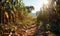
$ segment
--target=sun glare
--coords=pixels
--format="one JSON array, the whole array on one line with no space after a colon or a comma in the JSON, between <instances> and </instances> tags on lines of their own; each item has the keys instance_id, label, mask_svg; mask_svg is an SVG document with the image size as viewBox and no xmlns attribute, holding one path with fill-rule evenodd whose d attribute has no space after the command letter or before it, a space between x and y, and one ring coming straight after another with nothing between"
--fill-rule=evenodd
<instances>
[{"instance_id":1,"label":"sun glare","mask_svg":"<svg viewBox=\"0 0 60 36\"><path fill-rule=\"evenodd\" d=\"M47 5L48 4L48 0L43 0L43 4Z\"/></svg>"},{"instance_id":2,"label":"sun glare","mask_svg":"<svg viewBox=\"0 0 60 36\"><path fill-rule=\"evenodd\" d=\"M35 8L37 8L35 9L39 11L40 9L38 8L42 8L44 3L45 6L49 4L49 1L47 0L39 0L42 2L38 2L37 1L38 5L37 4ZM36 11L32 11L32 13L36 13Z\"/></svg>"}]
</instances>

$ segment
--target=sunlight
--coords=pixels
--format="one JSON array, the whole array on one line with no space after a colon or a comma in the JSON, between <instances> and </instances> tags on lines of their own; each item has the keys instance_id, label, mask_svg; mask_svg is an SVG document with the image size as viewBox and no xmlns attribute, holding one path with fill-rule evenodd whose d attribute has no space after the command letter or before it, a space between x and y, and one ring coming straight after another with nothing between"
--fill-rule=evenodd
<instances>
[{"instance_id":1,"label":"sunlight","mask_svg":"<svg viewBox=\"0 0 60 36\"><path fill-rule=\"evenodd\" d=\"M43 4L47 5L48 4L48 0L43 0Z\"/></svg>"},{"instance_id":2,"label":"sunlight","mask_svg":"<svg viewBox=\"0 0 60 36\"><path fill-rule=\"evenodd\" d=\"M32 13L36 13L36 11L39 11L41 7L42 8L44 3L44 5L47 5L49 4L49 1L47 0L39 0L40 2L35 3L38 5L35 5L35 7L36 9L32 11Z\"/></svg>"}]
</instances>

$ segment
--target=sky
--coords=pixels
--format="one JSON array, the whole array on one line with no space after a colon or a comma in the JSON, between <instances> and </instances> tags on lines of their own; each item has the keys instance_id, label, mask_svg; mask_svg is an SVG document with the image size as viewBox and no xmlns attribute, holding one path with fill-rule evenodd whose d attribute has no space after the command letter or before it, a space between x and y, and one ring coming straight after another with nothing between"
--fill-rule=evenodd
<instances>
[{"instance_id":1,"label":"sky","mask_svg":"<svg viewBox=\"0 0 60 36\"><path fill-rule=\"evenodd\" d=\"M34 6L35 9L31 12L33 13L36 13L36 11L39 11L42 6L42 2L44 1L41 0L23 0L23 2L25 5L26 6Z\"/></svg>"}]
</instances>

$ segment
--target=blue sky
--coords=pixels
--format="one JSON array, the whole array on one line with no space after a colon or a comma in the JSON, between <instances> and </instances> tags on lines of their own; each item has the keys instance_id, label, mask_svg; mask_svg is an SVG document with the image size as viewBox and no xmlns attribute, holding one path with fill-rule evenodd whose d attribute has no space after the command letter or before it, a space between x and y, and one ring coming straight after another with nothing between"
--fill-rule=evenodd
<instances>
[{"instance_id":1,"label":"blue sky","mask_svg":"<svg viewBox=\"0 0 60 36\"><path fill-rule=\"evenodd\" d=\"M42 2L44 1L40 0L23 0L23 2L25 5L26 6L34 6L35 9L31 12L34 13L36 13L36 11L40 10L41 6L42 8Z\"/></svg>"}]
</instances>

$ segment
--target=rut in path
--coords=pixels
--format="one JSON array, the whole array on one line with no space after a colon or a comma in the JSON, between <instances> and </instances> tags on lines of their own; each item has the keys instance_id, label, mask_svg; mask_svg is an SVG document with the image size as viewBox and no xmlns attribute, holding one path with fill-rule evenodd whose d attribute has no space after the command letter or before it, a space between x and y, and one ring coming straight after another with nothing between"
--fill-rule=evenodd
<instances>
[{"instance_id":1,"label":"rut in path","mask_svg":"<svg viewBox=\"0 0 60 36\"><path fill-rule=\"evenodd\" d=\"M28 23L27 23L23 25L22 25L21 29L25 31L26 33L27 31L27 35L32 36L33 36L36 30L36 24L38 23L32 22ZM39 32L39 36L42 35L43 35L44 31L44 28L42 27L40 27Z\"/></svg>"}]
</instances>

